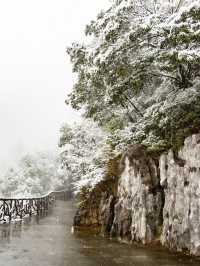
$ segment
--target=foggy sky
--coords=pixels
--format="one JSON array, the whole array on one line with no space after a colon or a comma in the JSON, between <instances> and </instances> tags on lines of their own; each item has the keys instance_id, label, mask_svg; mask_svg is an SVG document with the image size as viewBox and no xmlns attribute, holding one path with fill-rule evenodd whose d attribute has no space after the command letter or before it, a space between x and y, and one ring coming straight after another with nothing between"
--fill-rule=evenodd
<instances>
[{"instance_id":1,"label":"foggy sky","mask_svg":"<svg viewBox=\"0 0 200 266\"><path fill-rule=\"evenodd\" d=\"M73 81L73 77L69 60L66 55L66 47L74 41L79 41L83 40L83 34L85 26L90 20L95 18L97 14L100 10L109 6L109 0L10 0L0 0L0 167L4 168L12 164L13 160L18 159L24 152L33 150L54 149L58 141L59 129L62 123L76 120L79 116L65 105L64 101L72 86Z\"/></svg>"}]
</instances>

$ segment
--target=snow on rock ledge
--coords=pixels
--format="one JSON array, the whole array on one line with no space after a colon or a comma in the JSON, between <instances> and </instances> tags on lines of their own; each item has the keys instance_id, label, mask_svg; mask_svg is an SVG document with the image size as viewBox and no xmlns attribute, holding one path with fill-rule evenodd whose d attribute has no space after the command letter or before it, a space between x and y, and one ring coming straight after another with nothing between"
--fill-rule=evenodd
<instances>
[{"instance_id":1,"label":"snow on rock ledge","mask_svg":"<svg viewBox=\"0 0 200 266\"><path fill-rule=\"evenodd\" d=\"M171 150L167 154L163 154L160 159L160 172L161 184L165 189L165 203L163 211L163 229L161 239L162 244L170 248L178 251L189 250L191 254L200 256L200 134L190 136L186 139L183 148L175 155Z\"/></svg>"}]
</instances>

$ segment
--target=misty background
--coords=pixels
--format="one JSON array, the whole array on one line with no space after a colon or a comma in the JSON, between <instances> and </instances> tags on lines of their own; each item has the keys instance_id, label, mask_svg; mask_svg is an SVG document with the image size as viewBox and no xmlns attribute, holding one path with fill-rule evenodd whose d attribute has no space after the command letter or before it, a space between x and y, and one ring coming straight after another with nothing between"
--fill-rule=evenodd
<instances>
[{"instance_id":1,"label":"misty background","mask_svg":"<svg viewBox=\"0 0 200 266\"><path fill-rule=\"evenodd\" d=\"M0 0L0 169L2 173L25 153L39 150L54 150L57 146L59 134L59 129L64 122L72 122L78 118L78 114L65 105L64 101L72 86L73 82L73 76L69 59L66 54L66 47L76 40L80 42L84 37L84 31L85 25L95 18L101 9L106 9L109 5L109 0L36 0L32 1L22 0L8 0L6 1Z\"/></svg>"}]
</instances>

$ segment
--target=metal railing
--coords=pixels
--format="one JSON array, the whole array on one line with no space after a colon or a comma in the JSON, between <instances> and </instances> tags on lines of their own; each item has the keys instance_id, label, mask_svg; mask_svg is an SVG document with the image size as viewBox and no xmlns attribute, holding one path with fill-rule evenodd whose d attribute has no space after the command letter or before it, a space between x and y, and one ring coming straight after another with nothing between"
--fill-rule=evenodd
<instances>
[{"instance_id":1,"label":"metal railing","mask_svg":"<svg viewBox=\"0 0 200 266\"><path fill-rule=\"evenodd\" d=\"M53 205L56 199L57 200L65 200L69 199L71 195L69 191L63 190L61 191L55 191L51 192L46 195L40 197L26 198L0 198L0 223L7 223L13 221L21 220L26 217L30 217L33 215L43 215L49 211Z\"/></svg>"}]
</instances>

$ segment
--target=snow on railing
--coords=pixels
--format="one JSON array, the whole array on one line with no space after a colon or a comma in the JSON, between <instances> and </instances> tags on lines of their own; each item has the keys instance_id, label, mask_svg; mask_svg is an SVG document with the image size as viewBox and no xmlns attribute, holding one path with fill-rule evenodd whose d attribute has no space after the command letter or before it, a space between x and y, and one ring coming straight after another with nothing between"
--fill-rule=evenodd
<instances>
[{"instance_id":1,"label":"snow on railing","mask_svg":"<svg viewBox=\"0 0 200 266\"><path fill-rule=\"evenodd\" d=\"M26 198L0 198L0 223L7 223L13 221L21 220L26 217L34 215L43 215L47 213L53 205L56 199L61 200L66 200L70 198L70 192L66 190L61 190L63 191L53 191L45 195L40 197Z\"/></svg>"}]
</instances>

